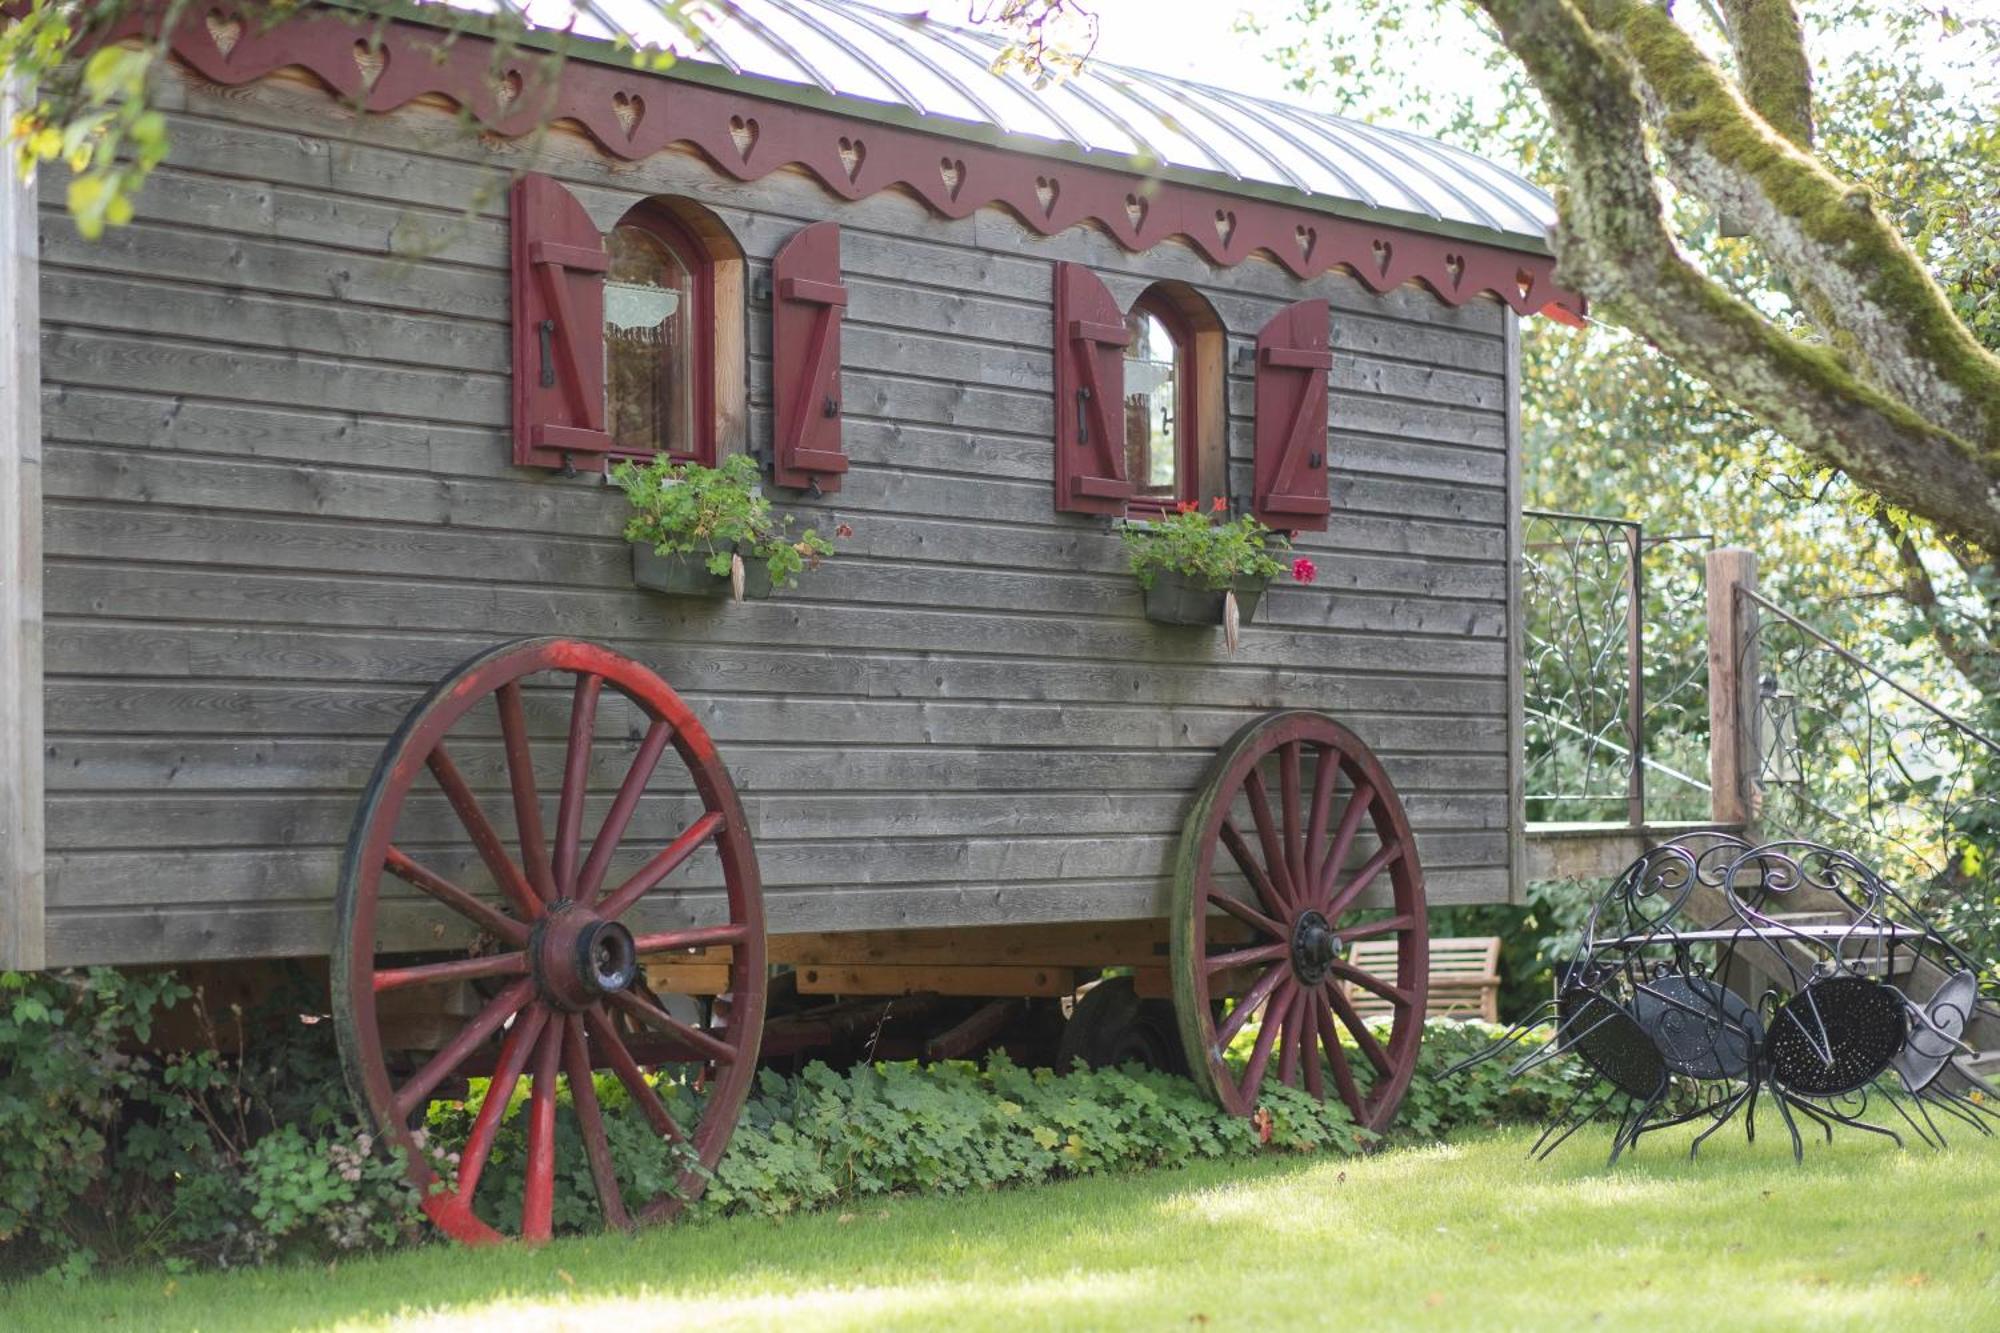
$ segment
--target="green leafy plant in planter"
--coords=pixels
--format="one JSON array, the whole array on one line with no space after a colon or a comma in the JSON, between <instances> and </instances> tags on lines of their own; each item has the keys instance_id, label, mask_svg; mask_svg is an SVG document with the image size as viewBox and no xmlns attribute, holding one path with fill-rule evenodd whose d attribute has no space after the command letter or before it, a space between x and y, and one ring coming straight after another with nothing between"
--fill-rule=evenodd
<instances>
[{"instance_id":1,"label":"green leafy plant in planter","mask_svg":"<svg viewBox=\"0 0 2000 1333\"><path fill-rule=\"evenodd\" d=\"M762 494L758 466L751 456L736 453L714 468L692 463L675 463L663 454L645 465L627 461L612 468L612 480L624 491L634 511L625 528L625 537L635 544L635 580L659 591L708 595L732 585L738 600L793 585L800 571L815 567L834 550L832 543L812 527L792 536L790 518L774 514L769 499ZM852 530L841 524L834 535L849 536Z\"/></svg>"},{"instance_id":2,"label":"green leafy plant in planter","mask_svg":"<svg viewBox=\"0 0 2000 1333\"><path fill-rule=\"evenodd\" d=\"M1146 615L1155 622L1182 625L1223 625L1233 652L1237 619L1250 620L1267 584L1285 568L1279 557L1290 550L1288 541L1248 513L1219 521L1213 516L1226 513L1227 503L1218 496L1205 512L1193 502L1180 502L1175 512L1147 522L1128 522L1119 529L1135 577L1145 593ZM1291 563L1294 580L1309 584L1317 573L1310 561L1302 558Z\"/></svg>"}]
</instances>

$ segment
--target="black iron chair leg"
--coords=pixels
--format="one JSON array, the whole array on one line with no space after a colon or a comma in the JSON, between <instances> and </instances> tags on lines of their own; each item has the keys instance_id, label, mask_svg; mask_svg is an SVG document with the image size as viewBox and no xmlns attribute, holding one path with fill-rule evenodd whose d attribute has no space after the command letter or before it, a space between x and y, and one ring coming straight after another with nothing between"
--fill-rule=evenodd
<instances>
[{"instance_id":1,"label":"black iron chair leg","mask_svg":"<svg viewBox=\"0 0 2000 1333\"><path fill-rule=\"evenodd\" d=\"M1690 1145L1690 1160L1694 1160L1702 1143L1726 1124L1736 1110L1754 1099L1755 1091L1755 1083L1749 1083L1721 1107L1714 1117L1714 1123L1697 1136Z\"/></svg>"},{"instance_id":2,"label":"black iron chair leg","mask_svg":"<svg viewBox=\"0 0 2000 1333\"><path fill-rule=\"evenodd\" d=\"M1782 1088L1774 1086L1772 1092L1781 1117L1789 1132L1794 1152L1795 1162L1802 1165L1803 1161L1803 1143L1796 1123L1791 1114L1789 1104L1791 1100Z\"/></svg>"},{"instance_id":3,"label":"black iron chair leg","mask_svg":"<svg viewBox=\"0 0 2000 1333\"><path fill-rule=\"evenodd\" d=\"M1926 1111L1923 1118L1930 1126L1931 1133L1936 1135L1935 1141L1910 1115L1908 1111L1902 1104L1900 1098L1891 1095L1886 1098L1892 1106L1927 1147L1941 1149L1946 1146L1943 1136L1937 1129L1935 1123L1931 1121Z\"/></svg>"},{"instance_id":4,"label":"black iron chair leg","mask_svg":"<svg viewBox=\"0 0 2000 1333\"><path fill-rule=\"evenodd\" d=\"M1664 1099L1669 1089L1667 1085L1663 1086L1645 1101L1631 1118L1623 1124L1614 1139L1607 1167L1615 1166L1621 1154L1636 1144L1639 1134L1643 1133L1647 1120Z\"/></svg>"},{"instance_id":5,"label":"black iron chair leg","mask_svg":"<svg viewBox=\"0 0 2000 1333\"><path fill-rule=\"evenodd\" d=\"M1566 1111L1564 1119L1553 1123L1530 1150L1530 1157L1534 1160L1545 1160L1583 1125L1589 1123L1597 1117L1617 1094L1615 1090L1606 1094L1588 1113L1570 1123ZM1569 1127L1546 1148L1542 1148L1549 1135L1567 1123ZM1572 1108L1588 1090L1583 1094L1570 1104Z\"/></svg>"}]
</instances>

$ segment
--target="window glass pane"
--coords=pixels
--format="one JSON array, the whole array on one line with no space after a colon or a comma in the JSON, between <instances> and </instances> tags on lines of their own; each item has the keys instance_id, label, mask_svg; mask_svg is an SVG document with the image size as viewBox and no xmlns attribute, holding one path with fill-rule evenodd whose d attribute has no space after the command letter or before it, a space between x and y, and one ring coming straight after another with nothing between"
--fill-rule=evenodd
<instances>
[{"instance_id":1,"label":"window glass pane","mask_svg":"<svg viewBox=\"0 0 2000 1333\"><path fill-rule=\"evenodd\" d=\"M618 226L609 242L610 265L605 286L605 321L607 417L609 431L620 448L656 452L688 453L694 451L694 372L690 325L691 275L676 253L651 231L637 226Z\"/></svg>"},{"instance_id":2,"label":"window glass pane","mask_svg":"<svg viewBox=\"0 0 2000 1333\"><path fill-rule=\"evenodd\" d=\"M1135 309L1126 321L1129 337L1124 360L1125 392L1126 469L1136 494L1172 498L1179 493L1178 423L1180 350L1165 322L1144 309Z\"/></svg>"}]
</instances>

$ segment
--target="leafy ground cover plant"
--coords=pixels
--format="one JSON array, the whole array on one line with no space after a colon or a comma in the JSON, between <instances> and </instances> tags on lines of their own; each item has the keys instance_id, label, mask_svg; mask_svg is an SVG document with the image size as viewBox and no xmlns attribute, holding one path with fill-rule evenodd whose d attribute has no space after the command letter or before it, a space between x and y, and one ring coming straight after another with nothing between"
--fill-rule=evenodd
<instances>
[{"instance_id":1,"label":"leafy ground cover plant","mask_svg":"<svg viewBox=\"0 0 2000 1333\"><path fill-rule=\"evenodd\" d=\"M219 1025L194 991L172 974L92 970L0 974L0 1275L50 1270L73 1281L101 1263L236 1266L296 1254L334 1254L389 1245L417 1233L417 1198L396 1162L376 1150L348 1117L329 1025L300 1023L302 988L272 995L269 1013L230 1013ZM153 1054L161 1015L176 1008L189 1015L201 1040Z\"/></svg>"},{"instance_id":2,"label":"leafy ground cover plant","mask_svg":"<svg viewBox=\"0 0 2000 1333\"><path fill-rule=\"evenodd\" d=\"M1177 573L1213 590L1226 589L1240 578L1269 579L1282 572L1278 554L1289 550L1289 542L1248 513L1218 522L1213 515L1226 512L1227 503L1218 496L1205 512L1193 502L1182 502L1174 512L1146 522L1127 522L1118 529L1134 574L1142 588L1151 588L1161 572ZM1301 582L1310 582L1314 574L1310 562L1301 560L1294 565L1294 576Z\"/></svg>"},{"instance_id":3,"label":"leafy ground cover plant","mask_svg":"<svg viewBox=\"0 0 2000 1333\"><path fill-rule=\"evenodd\" d=\"M775 514L768 498L762 494L757 462L747 454L734 454L713 468L693 463L674 463L664 454L647 463L623 462L612 468L612 479L625 493L634 511L624 531L628 540L650 544L659 555L698 559L716 577L729 576L734 556L765 561L773 587L789 587L803 569L814 568L834 550L832 543L812 527L793 537L790 517ZM838 536L851 535L844 523L835 530Z\"/></svg>"}]
</instances>

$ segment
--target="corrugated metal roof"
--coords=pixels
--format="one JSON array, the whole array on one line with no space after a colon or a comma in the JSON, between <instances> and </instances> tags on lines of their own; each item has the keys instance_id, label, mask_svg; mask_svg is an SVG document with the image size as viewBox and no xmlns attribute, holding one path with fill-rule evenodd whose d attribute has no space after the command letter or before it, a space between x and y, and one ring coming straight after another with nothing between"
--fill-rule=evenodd
<instances>
[{"instance_id":1,"label":"corrugated metal roof","mask_svg":"<svg viewBox=\"0 0 2000 1333\"><path fill-rule=\"evenodd\" d=\"M678 51L682 59L670 74L755 86L767 95L839 99L858 114L916 124L932 132L991 141L999 134L1017 149L1132 166L1238 193L1304 202L1329 211L1387 216L1406 225L1463 236L1489 236L1541 251L1555 212L1550 197L1532 183L1474 154L1416 135L1265 98L1092 59L1078 76L1039 90L1020 75L993 70L1007 40L999 34L944 23L922 13L845 0L694 0L677 23L656 0L452 0L457 9L514 11L544 33Z\"/></svg>"}]
</instances>

